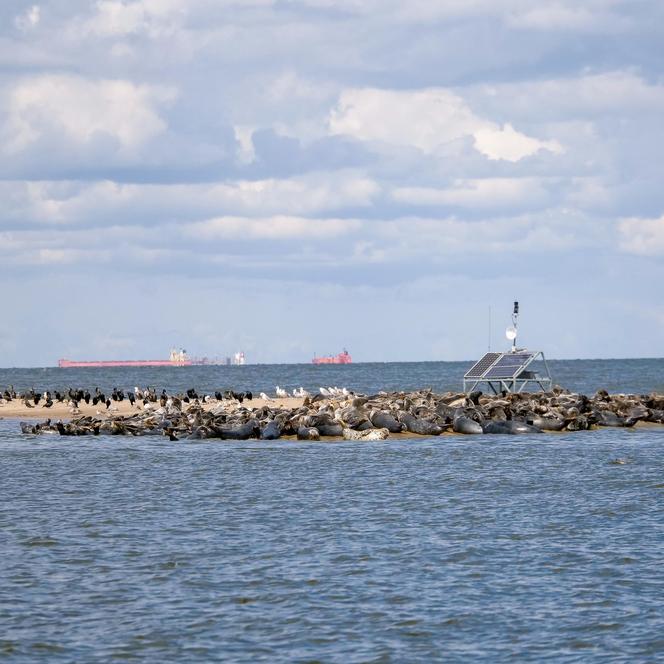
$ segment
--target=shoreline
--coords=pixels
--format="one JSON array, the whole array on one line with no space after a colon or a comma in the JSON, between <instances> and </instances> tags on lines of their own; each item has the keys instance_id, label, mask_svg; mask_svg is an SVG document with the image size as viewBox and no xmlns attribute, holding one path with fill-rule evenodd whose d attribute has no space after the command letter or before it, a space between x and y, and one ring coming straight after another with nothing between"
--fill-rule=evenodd
<instances>
[{"instance_id":1,"label":"shoreline","mask_svg":"<svg viewBox=\"0 0 664 664\"><path fill-rule=\"evenodd\" d=\"M34 405L24 398L5 400L0 405L0 418L19 422L23 434L59 434L63 436L100 435L164 435L175 441L185 439L258 440L353 440L374 441L392 437L414 439L441 435L522 434L594 430L598 428L664 428L664 395L611 395L601 389L592 397L556 389L550 392L485 395L478 391L467 394L462 392L435 393L429 389L412 392L382 392L367 396L350 393L296 397L247 399L245 393L198 397L192 388L190 396L158 397L152 392L149 400L132 403L126 399L93 405L83 402L50 402L50 407Z\"/></svg>"},{"instance_id":2,"label":"shoreline","mask_svg":"<svg viewBox=\"0 0 664 664\"><path fill-rule=\"evenodd\" d=\"M107 419L120 416L130 416L144 414L148 412L141 407L131 405L127 399L112 403L111 409L106 409L105 405L94 405L80 402L76 413L72 412L72 408L65 403L55 403L49 408L39 405L30 408L25 406L23 402L15 399L11 403L0 403L0 420L34 420L43 421L50 418L54 421L60 419L64 421L82 417L91 417ZM258 398L244 401L242 406L248 409L257 410L267 406L271 408L298 409L303 405L303 398L298 397L276 398L269 400ZM238 407L235 402L220 402L213 400L208 403L200 404L204 411L211 411L223 405Z\"/></svg>"}]
</instances>

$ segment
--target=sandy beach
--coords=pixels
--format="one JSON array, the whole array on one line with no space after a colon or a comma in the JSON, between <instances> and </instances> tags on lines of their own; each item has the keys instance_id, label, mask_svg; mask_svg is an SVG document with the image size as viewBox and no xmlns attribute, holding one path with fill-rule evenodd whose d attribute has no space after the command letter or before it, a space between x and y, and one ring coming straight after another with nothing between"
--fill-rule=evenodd
<instances>
[{"instance_id":1,"label":"sandy beach","mask_svg":"<svg viewBox=\"0 0 664 664\"><path fill-rule=\"evenodd\" d=\"M40 404L31 408L26 406L22 400L15 399L10 402L0 403L0 419L18 419L22 420L33 419L42 421L49 418L56 420L60 419L65 420L86 415L98 417L136 414L144 411L142 402L138 405L132 406L127 399L117 402L113 402L109 410L103 405L84 404L86 402L80 402L77 413L72 412L72 408L65 403L56 402L49 408L44 407ZM270 401L258 398L243 401L242 406L247 409L259 409L266 405L275 408L295 409L302 405L304 399L293 397L286 398L275 398ZM231 411L238 410L239 404L235 401L220 401L214 400L203 405L205 410L212 410L221 406ZM158 408L159 404L150 404L150 406ZM185 407L191 405L184 403Z\"/></svg>"}]
</instances>

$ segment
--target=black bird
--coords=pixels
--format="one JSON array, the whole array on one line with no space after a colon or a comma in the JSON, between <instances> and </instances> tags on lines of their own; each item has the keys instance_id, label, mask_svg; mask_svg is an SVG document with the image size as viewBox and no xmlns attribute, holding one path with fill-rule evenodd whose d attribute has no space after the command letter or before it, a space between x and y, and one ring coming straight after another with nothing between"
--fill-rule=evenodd
<instances>
[{"instance_id":1,"label":"black bird","mask_svg":"<svg viewBox=\"0 0 664 664\"><path fill-rule=\"evenodd\" d=\"M110 409L111 402L110 398L109 400L108 398L105 402L107 410L109 407Z\"/></svg>"},{"instance_id":2,"label":"black bird","mask_svg":"<svg viewBox=\"0 0 664 664\"><path fill-rule=\"evenodd\" d=\"M133 393L132 392L128 392L127 397L132 407L133 406L134 406L135 401L135 397Z\"/></svg>"},{"instance_id":3,"label":"black bird","mask_svg":"<svg viewBox=\"0 0 664 664\"><path fill-rule=\"evenodd\" d=\"M49 397L42 406L43 407L48 408L52 407L53 403L53 402Z\"/></svg>"}]
</instances>

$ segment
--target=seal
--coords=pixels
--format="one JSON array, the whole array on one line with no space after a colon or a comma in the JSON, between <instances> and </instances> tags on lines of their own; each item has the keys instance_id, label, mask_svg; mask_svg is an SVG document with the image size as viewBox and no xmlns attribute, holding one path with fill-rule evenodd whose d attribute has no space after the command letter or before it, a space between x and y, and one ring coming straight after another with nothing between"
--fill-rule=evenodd
<instances>
[{"instance_id":1,"label":"seal","mask_svg":"<svg viewBox=\"0 0 664 664\"><path fill-rule=\"evenodd\" d=\"M341 437L343 434L343 428L341 424L320 424L316 426L321 436L328 437Z\"/></svg>"},{"instance_id":2,"label":"seal","mask_svg":"<svg viewBox=\"0 0 664 664\"><path fill-rule=\"evenodd\" d=\"M281 437L282 430L282 426L277 419L273 419L268 422L265 427L262 428L260 434L260 438L264 440L275 440Z\"/></svg>"},{"instance_id":3,"label":"seal","mask_svg":"<svg viewBox=\"0 0 664 664\"><path fill-rule=\"evenodd\" d=\"M478 422L462 414L455 416L452 423L453 430L455 433L470 434L482 434L483 430L482 425Z\"/></svg>"},{"instance_id":4,"label":"seal","mask_svg":"<svg viewBox=\"0 0 664 664\"><path fill-rule=\"evenodd\" d=\"M379 429L373 429L365 431L358 431L347 428L343 428L343 436L344 440L365 441L381 441L387 439L389 435L389 431L385 428Z\"/></svg>"},{"instance_id":5,"label":"seal","mask_svg":"<svg viewBox=\"0 0 664 664\"><path fill-rule=\"evenodd\" d=\"M544 431L562 431L566 426L566 421L561 419L550 417L536 417L528 420L528 423Z\"/></svg>"},{"instance_id":6,"label":"seal","mask_svg":"<svg viewBox=\"0 0 664 664\"><path fill-rule=\"evenodd\" d=\"M317 428L313 427L299 427L297 430L297 440L305 440L316 441L320 440L320 434Z\"/></svg>"},{"instance_id":7,"label":"seal","mask_svg":"<svg viewBox=\"0 0 664 664\"><path fill-rule=\"evenodd\" d=\"M215 427L215 431L218 437L224 440L246 440L250 438L257 438L260 434L260 427L258 421L250 418L246 423L241 425L234 429L223 427Z\"/></svg>"},{"instance_id":8,"label":"seal","mask_svg":"<svg viewBox=\"0 0 664 664\"><path fill-rule=\"evenodd\" d=\"M534 433L542 433L542 430L537 427L527 424L528 423L512 420L502 420L498 421L490 421L486 422L482 425L483 433L488 434L511 434Z\"/></svg>"},{"instance_id":9,"label":"seal","mask_svg":"<svg viewBox=\"0 0 664 664\"><path fill-rule=\"evenodd\" d=\"M405 427L399 422L389 413L385 411L372 411L369 416L369 419L376 428L387 428L390 433L401 433Z\"/></svg>"},{"instance_id":10,"label":"seal","mask_svg":"<svg viewBox=\"0 0 664 664\"><path fill-rule=\"evenodd\" d=\"M426 420L417 418L409 413L403 411L399 413L399 420L404 424L407 431L418 434L435 436L440 435L443 431L442 427Z\"/></svg>"}]
</instances>

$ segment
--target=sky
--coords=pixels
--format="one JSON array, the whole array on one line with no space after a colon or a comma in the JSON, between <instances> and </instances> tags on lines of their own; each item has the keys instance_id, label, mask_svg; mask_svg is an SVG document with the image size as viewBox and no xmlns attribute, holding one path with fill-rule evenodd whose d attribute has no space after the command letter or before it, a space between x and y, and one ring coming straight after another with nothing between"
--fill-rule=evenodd
<instances>
[{"instance_id":1,"label":"sky","mask_svg":"<svg viewBox=\"0 0 664 664\"><path fill-rule=\"evenodd\" d=\"M664 4L659 0L214 0L3 0L0 7L0 366L52 366L60 359L163 359L175 345L197 356L227 356L242 349L251 363L303 362L347 348L355 361L468 360L509 345L504 336L515 299L521 303L519 343L553 358L662 357L664 340Z\"/></svg>"}]
</instances>

